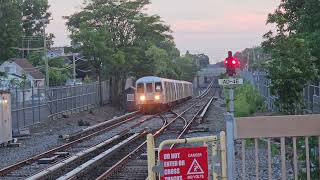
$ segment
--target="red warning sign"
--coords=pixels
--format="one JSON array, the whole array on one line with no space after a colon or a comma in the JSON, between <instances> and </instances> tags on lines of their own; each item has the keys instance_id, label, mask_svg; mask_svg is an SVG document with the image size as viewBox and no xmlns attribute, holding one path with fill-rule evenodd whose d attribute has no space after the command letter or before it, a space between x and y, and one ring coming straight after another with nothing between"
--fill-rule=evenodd
<instances>
[{"instance_id":1,"label":"red warning sign","mask_svg":"<svg viewBox=\"0 0 320 180\"><path fill-rule=\"evenodd\" d=\"M207 147L197 147L195 148L180 148L168 150L164 150L160 151L160 159L163 164L164 171L162 177L161 175L161 180L208 180L208 156Z\"/></svg>"}]
</instances>

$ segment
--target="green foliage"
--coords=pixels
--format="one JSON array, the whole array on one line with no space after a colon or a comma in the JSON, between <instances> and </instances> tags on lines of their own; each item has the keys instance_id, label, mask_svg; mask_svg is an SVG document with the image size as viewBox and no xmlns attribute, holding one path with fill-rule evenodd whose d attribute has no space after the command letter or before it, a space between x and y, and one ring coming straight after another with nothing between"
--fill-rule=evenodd
<instances>
[{"instance_id":1,"label":"green foliage","mask_svg":"<svg viewBox=\"0 0 320 180\"><path fill-rule=\"evenodd\" d=\"M88 84L92 82L92 80L87 74L84 79L84 83Z\"/></svg>"},{"instance_id":2,"label":"green foliage","mask_svg":"<svg viewBox=\"0 0 320 180\"><path fill-rule=\"evenodd\" d=\"M197 72L199 69L199 67L198 67L190 56L185 56L177 59L176 62L178 69L179 75L179 79L185 80L186 81L190 81L192 82L197 73Z\"/></svg>"},{"instance_id":3,"label":"green foliage","mask_svg":"<svg viewBox=\"0 0 320 180\"><path fill-rule=\"evenodd\" d=\"M204 68L208 66L210 64L209 59L209 57L207 55L203 54L190 54L189 51L187 51L186 56L187 56L193 59L194 63L200 67L200 68Z\"/></svg>"},{"instance_id":4,"label":"green foliage","mask_svg":"<svg viewBox=\"0 0 320 180\"><path fill-rule=\"evenodd\" d=\"M311 179L318 179L320 178L319 175L319 163L318 144L318 137L309 137L308 142L309 140L309 152L310 168L311 166L310 171ZM306 160L306 153L305 138L297 138L297 154L299 155L298 160L301 162L305 162ZM299 169L299 179L306 179L307 175L305 170Z\"/></svg>"},{"instance_id":5,"label":"green foliage","mask_svg":"<svg viewBox=\"0 0 320 180\"><path fill-rule=\"evenodd\" d=\"M71 65L65 63L64 58L60 57L55 58L49 59L48 64L49 62L49 71L50 85L64 85L65 82L72 77L72 69Z\"/></svg>"},{"instance_id":6,"label":"green foliage","mask_svg":"<svg viewBox=\"0 0 320 180\"><path fill-rule=\"evenodd\" d=\"M48 12L49 7L48 0L23 0L23 3L21 4L21 8L23 11L23 16L25 17L22 22L24 23L22 24L24 33L27 36L33 36L37 35L42 34L43 23L38 23L31 20L37 20L45 18L45 19L49 19L51 15L52 14ZM46 25L50 22L45 22Z\"/></svg>"},{"instance_id":7,"label":"green foliage","mask_svg":"<svg viewBox=\"0 0 320 180\"><path fill-rule=\"evenodd\" d=\"M50 85L60 85L64 84L67 80L71 78L71 69L72 69L70 65L65 63L64 58L60 57L56 58L53 58L48 60L49 66L49 77ZM44 74L45 74L45 62L43 59L43 53L30 53L28 57L27 56L28 61L29 61Z\"/></svg>"},{"instance_id":8,"label":"green foliage","mask_svg":"<svg viewBox=\"0 0 320 180\"><path fill-rule=\"evenodd\" d=\"M256 112L260 111L264 109L264 104L263 99L260 94L250 83L246 82L244 84L240 86L235 89L235 99L234 103L235 109L235 116L238 117L246 117ZM226 97L228 97L229 93L225 88L224 94L225 92Z\"/></svg>"},{"instance_id":9,"label":"green foliage","mask_svg":"<svg viewBox=\"0 0 320 180\"><path fill-rule=\"evenodd\" d=\"M269 15L267 22L268 23L276 24L277 30L276 35L271 31L265 34L266 41L263 44L265 50L271 53L272 59L268 64L269 75L272 82L271 88L273 94L279 95L278 105L282 111L291 114L298 114L302 112L303 106L303 102L302 95L304 86L309 82L315 80L319 80L320 58L320 13L319 15L320 4L318 0L310 0L306 1L296 0L283 0L275 11L275 12ZM310 155L311 167L318 167L318 156L315 152L318 142L313 138L311 138L309 144L311 151ZM319 168L311 168L311 179L319 179ZM299 179L305 179L307 174L303 171L300 171L299 175ZM301 160L305 160L305 149L301 151L299 157ZM298 147L304 147L304 140L298 140Z\"/></svg>"},{"instance_id":10,"label":"green foliage","mask_svg":"<svg viewBox=\"0 0 320 180\"><path fill-rule=\"evenodd\" d=\"M106 77L111 79L111 95L113 104L117 104L124 89L125 79L129 76L136 76L137 78L148 75L156 75L171 78L177 78L181 72L185 67L175 64L173 60L179 59L180 53L175 46L169 26L165 25L159 16L155 15L148 15L142 11L145 6L150 4L150 0L99 1L101 0L89 0L85 6L81 11L70 16L67 23L73 42L80 45L79 50L82 51L89 60L92 67L97 73L99 77ZM192 79L183 75L182 78Z\"/></svg>"},{"instance_id":11,"label":"green foliage","mask_svg":"<svg viewBox=\"0 0 320 180\"><path fill-rule=\"evenodd\" d=\"M18 52L17 50L13 49L13 47L17 47L20 41L22 33L21 18L21 16L20 1L1 1L0 4L0 64L8 59L12 57L16 57L16 56Z\"/></svg>"},{"instance_id":12,"label":"green foliage","mask_svg":"<svg viewBox=\"0 0 320 180\"><path fill-rule=\"evenodd\" d=\"M19 51L15 49L21 46L21 36L31 36L42 37L43 27L50 21L39 23L32 20L49 19L51 15L48 11L49 7L48 0L17 0L11 1L1 1L0 4L0 60L0 64L8 59L16 57L19 55ZM47 44L49 48L53 43L52 39L55 37L52 33L47 36ZM33 42L32 45L34 47L43 47L43 40L37 42Z\"/></svg>"},{"instance_id":13,"label":"green foliage","mask_svg":"<svg viewBox=\"0 0 320 180\"><path fill-rule=\"evenodd\" d=\"M33 52L35 53L30 53L27 57L27 59L32 65L36 67L41 66L43 66L45 64L43 58L43 53L37 52Z\"/></svg>"},{"instance_id":14,"label":"green foliage","mask_svg":"<svg viewBox=\"0 0 320 180\"><path fill-rule=\"evenodd\" d=\"M281 110L289 114L294 114L301 113L303 108L303 100L302 95L303 89L307 83L318 78L319 72L319 56L317 53L319 49L319 46L314 44L315 40L319 45L320 41L320 37L317 41L319 34L320 27L319 22L320 18L318 14L319 5L318 1L312 0L303 2L296 0L290 1L286 0L281 2L281 3L274 13L269 15L267 22L276 24L277 28L277 35L270 31L263 37L267 39L263 44L264 49L271 54L272 58L268 63L267 66L269 77L272 81L271 88L272 94L279 96L277 103Z\"/></svg>"},{"instance_id":15,"label":"green foliage","mask_svg":"<svg viewBox=\"0 0 320 180\"><path fill-rule=\"evenodd\" d=\"M310 51L306 45L306 42L302 39L288 37L290 38L282 37L284 38L278 39L271 51L272 55L272 60L268 64L268 68L269 76L272 81L271 88L271 92L279 96L277 103L281 106L281 110L286 113L293 114L297 113L303 106L303 99L302 95L303 89L308 82L309 81L314 79L317 74L317 70L314 64L314 60L311 56ZM289 92L288 87L291 87Z\"/></svg>"}]
</instances>

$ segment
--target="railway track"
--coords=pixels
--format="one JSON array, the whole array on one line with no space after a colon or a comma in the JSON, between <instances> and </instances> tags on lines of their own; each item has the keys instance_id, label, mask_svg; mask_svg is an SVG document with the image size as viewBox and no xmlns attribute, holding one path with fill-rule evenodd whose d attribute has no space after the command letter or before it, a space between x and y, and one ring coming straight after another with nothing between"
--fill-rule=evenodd
<instances>
[{"instance_id":1,"label":"railway track","mask_svg":"<svg viewBox=\"0 0 320 180\"><path fill-rule=\"evenodd\" d=\"M198 97L198 101L194 103L189 107L182 112L178 112L172 111L162 116L165 122L167 122L165 126L152 134L156 137L156 141L159 145L159 143L166 139L183 138L190 126L194 123L198 116L204 113L200 113L207 110L209 105L214 99L208 90L206 95ZM106 179L116 180L121 179L146 179L147 175L147 166L146 145L146 140L141 145L119 161L115 166L108 169L103 174L96 178L96 177L92 178L97 180ZM174 145L170 147L171 149Z\"/></svg>"},{"instance_id":2,"label":"railway track","mask_svg":"<svg viewBox=\"0 0 320 180\"><path fill-rule=\"evenodd\" d=\"M51 165L49 161L53 161L54 163L62 161L66 158L83 150L100 143L104 140L117 135L122 135L125 131L129 131L131 128L135 128L151 119L157 115L149 116L143 116L137 112L118 117L113 119L102 123L93 127L86 129L81 132L72 135L68 135L66 139L66 143L64 144L32 157L9 166L0 170L0 179L24 179L33 174L43 169L47 168Z\"/></svg>"},{"instance_id":3,"label":"railway track","mask_svg":"<svg viewBox=\"0 0 320 180\"><path fill-rule=\"evenodd\" d=\"M132 163L132 160L139 161L133 169L138 170L139 168L146 169L146 166L141 164L146 163L145 147L146 145L145 138L147 133L152 133L158 137L168 138L168 134L177 134L177 129L182 129L178 137L185 133L192 122L205 106L208 101L208 97L212 84L204 94L186 102L188 108L179 107L169 112L148 116L143 116L137 112L113 119L94 126L72 135L65 136L64 139L68 142L63 145L15 164L4 169L0 170L1 179L108 179L117 178L119 170L125 170L124 165ZM142 172L134 175L139 179L145 175L145 171L138 171ZM193 115L190 122L188 117L189 113ZM56 164L46 163L42 163L52 161Z\"/></svg>"}]
</instances>

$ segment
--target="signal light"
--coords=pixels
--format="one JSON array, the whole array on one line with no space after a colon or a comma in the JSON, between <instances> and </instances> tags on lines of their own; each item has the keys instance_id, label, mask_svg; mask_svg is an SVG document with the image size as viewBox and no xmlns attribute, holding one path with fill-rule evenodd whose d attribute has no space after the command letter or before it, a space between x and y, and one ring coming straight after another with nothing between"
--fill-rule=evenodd
<instances>
[{"instance_id":1,"label":"signal light","mask_svg":"<svg viewBox=\"0 0 320 180\"><path fill-rule=\"evenodd\" d=\"M236 74L236 68L239 68L240 66L240 60L236 58L235 59L232 55L232 52L230 51L228 52L228 56L225 60L224 63L226 67L226 73L230 76L232 76Z\"/></svg>"}]
</instances>

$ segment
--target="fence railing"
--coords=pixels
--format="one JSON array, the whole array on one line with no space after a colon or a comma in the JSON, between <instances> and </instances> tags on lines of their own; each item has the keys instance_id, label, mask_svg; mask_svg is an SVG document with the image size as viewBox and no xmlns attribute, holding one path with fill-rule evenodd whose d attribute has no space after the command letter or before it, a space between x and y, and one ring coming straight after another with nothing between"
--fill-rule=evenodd
<instances>
[{"instance_id":1,"label":"fence railing","mask_svg":"<svg viewBox=\"0 0 320 180\"><path fill-rule=\"evenodd\" d=\"M228 176L234 179L295 179L295 180L302 179L320 179L320 115L286 116L253 117L243 118L236 118L235 120L231 114L226 114L228 146L227 145L228 159L228 169L230 170Z\"/></svg>"},{"instance_id":2,"label":"fence railing","mask_svg":"<svg viewBox=\"0 0 320 180\"><path fill-rule=\"evenodd\" d=\"M241 74L242 77L256 87L256 88L260 93L264 99L267 107L269 111L274 112L278 112L279 110L275 104L277 97L277 96L272 95L270 91L270 87L271 81L266 77L266 73L264 72L255 72L243 71ZM305 105L305 110L309 113L320 113L320 81L319 83L307 85L304 89L303 94ZM289 86L287 90L290 90Z\"/></svg>"},{"instance_id":3,"label":"fence railing","mask_svg":"<svg viewBox=\"0 0 320 180\"><path fill-rule=\"evenodd\" d=\"M19 89L18 88L10 89L11 97L12 117L13 129L17 131L21 128L30 126L45 120L50 119L57 119L70 114L79 112L90 109L100 104L100 100L104 104L109 101L109 82L104 80L101 84L101 93L100 90L100 84L96 82L88 84L72 86L65 86L45 88L41 88Z\"/></svg>"}]
</instances>

